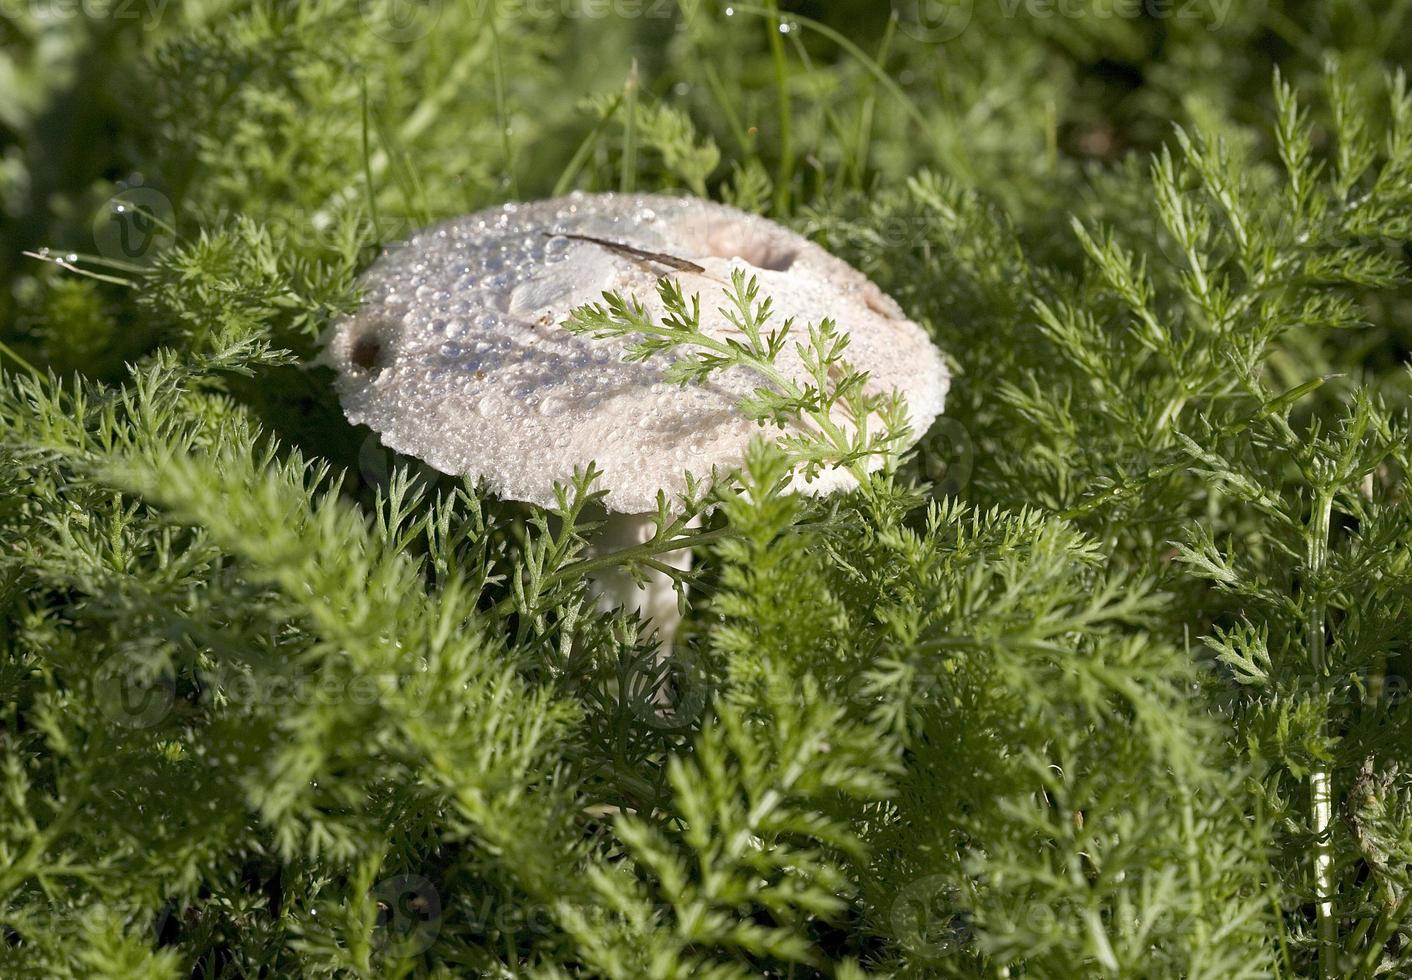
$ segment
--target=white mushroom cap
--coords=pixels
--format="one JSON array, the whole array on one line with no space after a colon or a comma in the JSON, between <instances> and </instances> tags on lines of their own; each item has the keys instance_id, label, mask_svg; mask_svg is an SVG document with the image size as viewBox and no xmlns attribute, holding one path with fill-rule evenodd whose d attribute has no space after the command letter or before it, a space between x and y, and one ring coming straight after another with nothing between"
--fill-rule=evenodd
<instances>
[{"instance_id":1,"label":"white mushroom cap","mask_svg":"<svg viewBox=\"0 0 1412 980\"><path fill-rule=\"evenodd\" d=\"M733 268L755 277L775 308L771 329L794 317L793 339L805 341L808 325L830 317L851 337L846 359L870 375L869 390L902 392L915 435L920 437L943 408L950 377L940 353L895 302L858 271L806 239L768 220L719 204L665 195L580 194L528 204L509 204L436 225L385 251L363 277L364 303L326 333L323 359L338 372L337 389L348 420L375 429L386 445L445 472L481 479L499 496L553 507L555 481L568 483L575 469L597 461L608 508L626 514L654 511L657 490L681 494L687 472L706 478L713 466L736 467L758 426L743 415L738 405L763 379L743 367L714 372L705 384L682 387L664 381L671 351L640 364L623 361L624 341L575 335L560 326L579 305L600 302L606 290L637 297L655 319L664 313L655 283L665 273L677 278L685 295L701 294L701 329L718 338L732 331L718 310ZM586 236L690 261L706 273L675 270L561 233ZM847 472L826 470L800 489L820 494L853 485ZM791 343L776 363L783 372L804 381L802 365Z\"/></svg>"}]
</instances>

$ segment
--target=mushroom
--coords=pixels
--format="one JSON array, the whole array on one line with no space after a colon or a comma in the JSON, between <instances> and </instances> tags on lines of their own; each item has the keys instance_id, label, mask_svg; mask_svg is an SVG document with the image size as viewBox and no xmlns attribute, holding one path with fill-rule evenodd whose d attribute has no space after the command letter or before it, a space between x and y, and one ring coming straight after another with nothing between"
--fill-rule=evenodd
<instances>
[{"instance_id":1,"label":"mushroom","mask_svg":"<svg viewBox=\"0 0 1412 980\"><path fill-rule=\"evenodd\" d=\"M378 432L384 444L447 473L475 477L502 497L553 507L555 482L569 482L576 469L597 462L611 515L592 546L599 553L645 541L653 534L657 492L684 493L687 473L699 476L739 464L756 426L738 405L761 382L745 368L724 368L699 385L677 386L664 381L667 358L627 363L620 343L571 333L560 326L575 308L597 301L606 290L635 296L655 318L664 312L655 285L664 274L677 277L685 295L702 294L701 328L716 337L732 330L715 306L734 269L757 278L779 321L792 317L802 325L831 317L850 338L848 361L869 375L869 388L904 393L913 433L920 436L943 409L950 376L940 353L895 302L862 274L817 245L771 221L722 205L669 195L579 194L527 204L508 204L430 227L384 252L363 277L363 304L325 334L323 360L337 371L336 387L348 419ZM592 582L602 609L627 605L656 629L661 649L668 650L679 618L671 577L653 570L645 587L610 569ZM847 471L826 469L809 482L797 477L794 489L824 494L853 484ZM802 363L791 348L776 363L785 373L802 378ZM689 551L666 557L677 569L689 568Z\"/></svg>"}]
</instances>

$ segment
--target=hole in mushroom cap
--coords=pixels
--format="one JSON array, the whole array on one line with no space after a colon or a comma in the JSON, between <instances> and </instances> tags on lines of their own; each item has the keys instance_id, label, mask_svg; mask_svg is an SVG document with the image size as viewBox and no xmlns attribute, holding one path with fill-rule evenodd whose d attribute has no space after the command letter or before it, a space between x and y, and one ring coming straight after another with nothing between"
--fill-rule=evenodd
<instances>
[{"instance_id":1,"label":"hole in mushroom cap","mask_svg":"<svg viewBox=\"0 0 1412 980\"><path fill-rule=\"evenodd\" d=\"M720 258L740 258L754 267L775 271L786 271L791 268L797 256L797 249L784 241L772 240L770 236L751 231L737 224L712 226L707 236L706 247L709 255Z\"/></svg>"},{"instance_id":2,"label":"hole in mushroom cap","mask_svg":"<svg viewBox=\"0 0 1412 980\"><path fill-rule=\"evenodd\" d=\"M905 314L895 300L870 281L865 285L863 297L865 304L871 311L889 319L898 320L905 318Z\"/></svg>"},{"instance_id":3,"label":"hole in mushroom cap","mask_svg":"<svg viewBox=\"0 0 1412 980\"><path fill-rule=\"evenodd\" d=\"M353 337L349 350L349 356L352 363L360 369L371 371L382 367L383 341L371 330L366 330Z\"/></svg>"}]
</instances>

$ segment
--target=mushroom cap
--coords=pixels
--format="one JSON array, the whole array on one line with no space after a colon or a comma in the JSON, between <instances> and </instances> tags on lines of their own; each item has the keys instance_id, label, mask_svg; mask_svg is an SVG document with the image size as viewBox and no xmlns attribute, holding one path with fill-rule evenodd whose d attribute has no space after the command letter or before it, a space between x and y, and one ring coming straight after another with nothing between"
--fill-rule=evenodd
<instances>
[{"instance_id":1,"label":"mushroom cap","mask_svg":"<svg viewBox=\"0 0 1412 980\"><path fill-rule=\"evenodd\" d=\"M554 507L554 485L596 460L607 507L622 514L653 511L659 488L674 496L686 490L685 472L706 478L714 466L737 467L759 426L741 413L739 402L764 382L755 372L737 366L714 372L704 383L681 386L664 381L673 351L640 363L623 361L624 341L576 335L560 326L576 307L600 301L605 290L636 297L656 320L664 311L655 286L664 273L677 278L685 295L700 294L702 331L721 338L733 330L718 310L734 268L756 277L775 308L768 330L794 317L793 339L805 342L807 325L830 317L851 339L845 358L869 377L869 390L902 392L914 434L919 437L942 411L949 384L948 368L924 331L864 275L815 244L778 224L727 206L669 195L575 194L566 197L497 207L430 227L384 252L362 277L363 303L326 332L321 360L337 371L336 387L348 419L378 432L384 444L447 473L479 478L501 497ZM670 269L564 233L587 236L691 261L705 274ZM820 494L854 485L850 474L826 469L808 483L797 477L795 489ZM784 373L805 381L803 366L791 342L775 363Z\"/></svg>"}]
</instances>

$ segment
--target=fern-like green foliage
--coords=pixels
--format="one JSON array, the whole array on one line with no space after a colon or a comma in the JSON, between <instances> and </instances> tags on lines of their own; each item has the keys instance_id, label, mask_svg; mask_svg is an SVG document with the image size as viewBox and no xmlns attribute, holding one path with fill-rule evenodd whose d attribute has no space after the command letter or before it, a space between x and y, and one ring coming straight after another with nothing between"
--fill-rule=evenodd
<instances>
[{"instance_id":1,"label":"fern-like green foliage","mask_svg":"<svg viewBox=\"0 0 1412 980\"><path fill-rule=\"evenodd\" d=\"M1407 0L1261 3L576 3L193 2L21 5L0 10L0 976L11 977L1162 977L1398 977L1412 974L1412 609L1412 428L1408 421L1412 232L1412 6ZM642 297L606 295L567 322L692 386L728 369L759 380L741 410L761 427L743 464L659 502L649 540L620 552L594 548L604 493L590 467L540 511L395 455L343 419L327 370L311 365L321 330L358 302L357 276L386 244L435 219L572 189L672 191L720 199L790 224L864 270L928 330L956 368L947 414L928 432L909 432L901 401L868 393L835 323L784 323L748 275L699 292L665 276L656 319ZM684 617L670 659L632 613L600 611L588 579L607 570L675 577ZM859 488L824 500L786 492L793 475L848 468ZM732 319L728 340L701 329L702 303ZM775 365L788 350L808 368L799 381ZM689 573L662 560L690 547Z\"/></svg>"},{"instance_id":2,"label":"fern-like green foliage","mask_svg":"<svg viewBox=\"0 0 1412 980\"><path fill-rule=\"evenodd\" d=\"M774 326L770 299L761 300L758 280L737 269L724 291L726 324L744 339L712 337L701 328L701 295L695 293L688 302L677 279L667 277L659 280L658 291L666 313L660 323L653 321L640 300L607 292L603 304L591 304L576 311L564 328L599 339L625 338L624 360L643 361L670 354L664 376L669 383L685 385L704 382L713 372L734 368L752 373L760 384L739 404L743 415L760 425L788 431L774 441L805 479L813 479L825 465L848 470L865 485L869 461L889 462L910 433L900 394L870 394L864 391L867 376L846 362L848 339L830 319L808 327L808 340L793 342L807 380L796 382L775 363L790 342L791 320ZM876 415L881 432L869 424Z\"/></svg>"}]
</instances>

